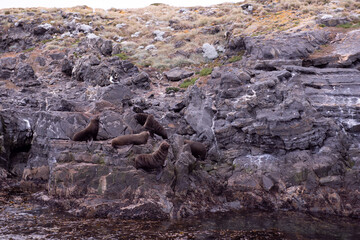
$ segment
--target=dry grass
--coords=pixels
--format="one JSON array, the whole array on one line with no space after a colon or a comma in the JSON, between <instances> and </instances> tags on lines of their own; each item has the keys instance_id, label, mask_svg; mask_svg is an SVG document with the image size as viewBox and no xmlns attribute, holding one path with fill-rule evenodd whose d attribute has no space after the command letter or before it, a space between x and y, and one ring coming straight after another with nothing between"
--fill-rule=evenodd
<instances>
[{"instance_id":1,"label":"dry grass","mask_svg":"<svg viewBox=\"0 0 360 240\"><path fill-rule=\"evenodd\" d=\"M230 31L233 36L240 35L248 35L252 36L275 33L282 31L302 31L307 26L316 27L314 19L320 14L334 14L334 10L338 8L347 9L342 14L351 14L345 12L359 13L360 2L355 0L334 1L326 0L287 0L267 1L266 5L263 0L249 0L245 3L253 4L254 9L252 14L247 14L241 7L241 3L226 3L217 5L213 8L207 7L198 7L186 8L186 12L179 12L181 8L171 7L165 4L156 4L140 9L111 9L107 11L100 9L94 9L84 6L62 9L63 12L77 15L76 23L92 24L96 35L115 41L120 37L126 38L121 43L121 50L140 66L150 66L162 69L167 69L175 66L204 65L208 62L198 50L205 43L216 44L225 46L226 42L223 36L226 31ZM64 20L57 8L48 9L40 8L20 9L0 9L0 15L14 15L17 19L30 20L34 18L25 13L34 12L46 22L56 26L61 26ZM61 49L73 46L74 41L70 38L59 39L46 43L46 49ZM220 32L213 35L200 33L204 27L215 26L220 26ZM153 33L156 30L164 31L167 38L166 42L155 41ZM5 31L12 24L3 19L0 24ZM174 48L175 42L184 41L184 45L178 48ZM145 50L144 48L151 44L155 45L156 50ZM182 51L188 53L188 58L175 52ZM174 29L170 29L169 20L173 22ZM138 37L130 37L137 32L141 32ZM121 28L116 27L117 24L127 24ZM74 17L70 17L65 21L72 21Z\"/></svg>"}]
</instances>

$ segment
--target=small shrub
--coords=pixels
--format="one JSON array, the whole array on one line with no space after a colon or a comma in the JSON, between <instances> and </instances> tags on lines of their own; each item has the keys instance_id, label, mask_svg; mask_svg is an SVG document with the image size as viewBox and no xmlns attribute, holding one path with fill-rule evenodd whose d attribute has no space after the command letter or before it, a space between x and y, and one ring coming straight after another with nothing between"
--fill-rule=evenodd
<instances>
[{"instance_id":1,"label":"small shrub","mask_svg":"<svg viewBox=\"0 0 360 240\"><path fill-rule=\"evenodd\" d=\"M126 54L122 53L118 53L120 54L115 54L112 56L117 56L118 57L122 60L127 60L129 58Z\"/></svg>"},{"instance_id":2,"label":"small shrub","mask_svg":"<svg viewBox=\"0 0 360 240\"><path fill-rule=\"evenodd\" d=\"M176 87L170 87L166 88L166 93L168 94L172 92L178 92L180 89Z\"/></svg>"},{"instance_id":3,"label":"small shrub","mask_svg":"<svg viewBox=\"0 0 360 240\"><path fill-rule=\"evenodd\" d=\"M336 26L336 27L348 29L349 28L355 28L360 27L360 23L346 23L344 24L340 24Z\"/></svg>"},{"instance_id":4,"label":"small shrub","mask_svg":"<svg viewBox=\"0 0 360 240\"><path fill-rule=\"evenodd\" d=\"M154 6L161 6L166 4L160 3L153 3L149 5Z\"/></svg>"},{"instance_id":5,"label":"small shrub","mask_svg":"<svg viewBox=\"0 0 360 240\"><path fill-rule=\"evenodd\" d=\"M42 40L41 43L44 44L45 44L52 41L54 39L48 39L46 40Z\"/></svg>"},{"instance_id":6,"label":"small shrub","mask_svg":"<svg viewBox=\"0 0 360 240\"><path fill-rule=\"evenodd\" d=\"M82 55L77 52L73 52L73 55L77 58L82 58Z\"/></svg>"},{"instance_id":7,"label":"small shrub","mask_svg":"<svg viewBox=\"0 0 360 240\"><path fill-rule=\"evenodd\" d=\"M350 23L346 23L344 24L340 24L335 27L344 28L348 29L346 28L350 28L354 25Z\"/></svg>"},{"instance_id":8,"label":"small shrub","mask_svg":"<svg viewBox=\"0 0 360 240\"><path fill-rule=\"evenodd\" d=\"M29 48L23 51L24 52L29 52L34 50L36 48L32 47L30 48Z\"/></svg>"},{"instance_id":9,"label":"small shrub","mask_svg":"<svg viewBox=\"0 0 360 240\"><path fill-rule=\"evenodd\" d=\"M324 24L319 24L319 27L323 28L327 26Z\"/></svg>"},{"instance_id":10,"label":"small shrub","mask_svg":"<svg viewBox=\"0 0 360 240\"><path fill-rule=\"evenodd\" d=\"M211 68L203 68L199 73L200 76L206 76L210 74L211 74L213 69Z\"/></svg>"},{"instance_id":11,"label":"small shrub","mask_svg":"<svg viewBox=\"0 0 360 240\"><path fill-rule=\"evenodd\" d=\"M236 62L242 60L242 55L237 55L232 57L227 61L231 63Z\"/></svg>"},{"instance_id":12,"label":"small shrub","mask_svg":"<svg viewBox=\"0 0 360 240\"><path fill-rule=\"evenodd\" d=\"M184 80L185 81L178 86L181 88L187 88L192 85L194 85L196 81L198 78L194 78L196 77L193 78Z\"/></svg>"},{"instance_id":13,"label":"small shrub","mask_svg":"<svg viewBox=\"0 0 360 240\"><path fill-rule=\"evenodd\" d=\"M5 11L5 15L9 15L10 13L10 11Z\"/></svg>"}]
</instances>

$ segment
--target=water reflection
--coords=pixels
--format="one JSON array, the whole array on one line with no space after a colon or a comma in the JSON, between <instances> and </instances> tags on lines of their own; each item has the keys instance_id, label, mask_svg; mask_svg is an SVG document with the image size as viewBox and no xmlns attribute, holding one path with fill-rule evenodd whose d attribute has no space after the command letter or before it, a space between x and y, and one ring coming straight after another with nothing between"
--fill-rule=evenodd
<instances>
[{"instance_id":1,"label":"water reflection","mask_svg":"<svg viewBox=\"0 0 360 240\"><path fill-rule=\"evenodd\" d=\"M272 213L253 211L230 213L217 213L185 219L180 221L149 221L106 219L86 219L73 217L65 214L55 213L44 207L37 205L12 203L0 207L0 239L360 239L360 223L359 219L353 219L330 216L313 216L301 213L285 212Z\"/></svg>"}]
</instances>

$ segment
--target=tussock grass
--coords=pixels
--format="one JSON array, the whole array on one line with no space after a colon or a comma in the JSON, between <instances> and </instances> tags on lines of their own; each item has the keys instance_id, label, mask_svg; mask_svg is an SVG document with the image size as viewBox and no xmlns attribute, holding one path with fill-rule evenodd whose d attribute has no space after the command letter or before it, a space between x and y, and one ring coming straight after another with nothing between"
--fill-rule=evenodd
<instances>
[{"instance_id":1,"label":"tussock grass","mask_svg":"<svg viewBox=\"0 0 360 240\"><path fill-rule=\"evenodd\" d=\"M211 74L213 69L214 68L202 68L204 69L200 70L199 75L202 76L206 76Z\"/></svg>"},{"instance_id":2,"label":"tussock grass","mask_svg":"<svg viewBox=\"0 0 360 240\"><path fill-rule=\"evenodd\" d=\"M53 8L20 8L0 9L0 14L4 16L14 15L16 19L21 19L25 21L32 21L35 17L26 14L30 12L36 13L36 17L41 17L41 23L49 23L55 26L62 26L65 21L87 24L92 26L95 34L103 38L109 39L115 42L119 36L124 37L121 43L121 52L140 66L150 66L160 69L166 69L178 66L182 67L191 65L195 65L201 69L208 63L199 50L204 43L217 44L214 46L223 46L227 44L224 33L228 31L232 33L232 36L243 35L249 36L270 35L282 31L289 31L308 30L307 26L316 28L321 26L316 25L314 19L321 14L334 14L334 10L338 8L346 9L337 15L350 15L354 13L360 13L360 2L356 0L333 1L329 0L285 0L271 1L247 0L246 2L253 6L252 14L245 13L241 7L242 3L225 3L212 7L198 7L184 8L174 7L156 2L144 8L136 9L120 9L112 8L107 11L100 9L93 9L87 6L78 6L63 9ZM60 47L74 47L71 40L67 38L60 42L54 41L45 44L47 48ZM166 42L155 41L153 33L156 29L166 32ZM204 27L215 26L220 27L220 32L213 35L201 33ZM14 25L4 18L1 22L1 28L5 30ZM359 27L357 22L337 27L346 28L354 28ZM234 56L226 61L233 62L241 60L241 56ZM156 50L145 50L144 48L151 44L155 45ZM178 48L174 48L175 42L184 41L183 45ZM182 51L188 53L186 57L175 52ZM142 33L137 37L130 36L138 31ZM127 24L121 28L116 27L117 24ZM59 12L69 15L66 19ZM81 33L78 37L84 37Z\"/></svg>"},{"instance_id":3,"label":"tussock grass","mask_svg":"<svg viewBox=\"0 0 360 240\"><path fill-rule=\"evenodd\" d=\"M188 88L190 86L194 85L197 79L198 81L198 78L196 77L193 78L184 80L179 86L181 88Z\"/></svg>"}]
</instances>

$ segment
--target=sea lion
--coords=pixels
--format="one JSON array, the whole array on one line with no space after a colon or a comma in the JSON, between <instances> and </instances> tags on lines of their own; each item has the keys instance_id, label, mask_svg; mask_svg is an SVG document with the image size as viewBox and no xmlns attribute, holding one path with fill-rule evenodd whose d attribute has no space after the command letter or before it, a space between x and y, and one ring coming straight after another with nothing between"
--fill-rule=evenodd
<instances>
[{"instance_id":1,"label":"sea lion","mask_svg":"<svg viewBox=\"0 0 360 240\"><path fill-rule=\"evenodd\" d=\"M120 146L134 144L132 145L137 145L146 144L149 136L151 134L147 131L144 131L138 134L131 134L119 136L115 138L111 141L111 145L115 148L119 147Z\"/></svg>"},{"instance_id":2,"label":"sea lion","mask_svg":"<svg viewBox=\"0 0 360 240\"><path fill-rule=\"evenodd\" d=\"M167 139L168 137L166 131L161 125L158 121L155 120L154 116L149 114L144 125L143 125L145 129L149 131L151 134L155 134L154 133L160 136L164 139Z\"/></svg>"},{"instance_id":3,"label":"sea lion","mask_svg":"<svg viewBox=\"0 0 360 240\"><path fill-rule=\"evenodd\" d=\"M99 116L95 116L97 117L92 118L88 126L84 129L74 134L73 138L71 139L74 141L85 141L96 140L99 128L99 123L100 121Z\"/></svg>"},{"instance_id":4,"label":"sea lion","mask_svg":"<svg viewBox=\"0 0 360 240\"><path fill-rule=\"evenodd\" d=\"M167 157L168 151L170 145L165 141L163 141L158 149L158 150L151 154L141 154L135 157L135 168L137 169L141 168L145 170L161 169L162 168Z\"/></svg>"},{"instance_id":5,"label":"sea lion","mask_svg":"<svg viewBox=\"0 0 360 240\"><path fill-rule=\"evenodd\" d=\"M192 155L196 158L200 158L201 160L205 160L206 155L207 151L205 145L200 142L188 140L184 140L184 144L189 144L190 146L191 151Z\"/></svg>"},{"instance_id":6,"label":"sea lion","mask_svg":"<svg viewBox=\"0 0 360 240\"><path fill-rule=\"evenodd\" d=\"M149 116L149 114L143 113L136 113L134 117L140 125L144 125L146 121L148 116Z\"/></svg>"}]
</instances>

